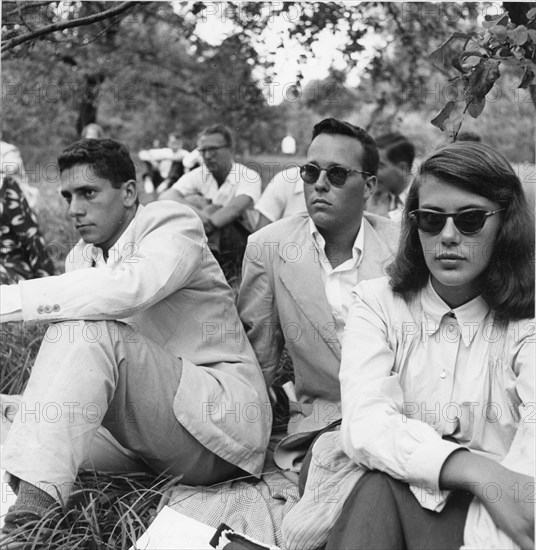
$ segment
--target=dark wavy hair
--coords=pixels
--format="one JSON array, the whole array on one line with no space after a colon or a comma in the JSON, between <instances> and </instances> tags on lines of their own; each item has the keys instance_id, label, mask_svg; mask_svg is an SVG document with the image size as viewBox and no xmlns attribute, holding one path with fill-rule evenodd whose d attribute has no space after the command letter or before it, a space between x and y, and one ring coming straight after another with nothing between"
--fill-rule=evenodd
<instances>
[{"instance_id":1,"label":"dark wavy hair","mask_svg":"<svg viewBox=\"0 0 536 550\"><path fill-rule=\"evenodd\" d=\"M534 250L535 246L534 217L528 205L521 182L505 157L487 145L475 142L459 142L446 145L428 155L421 164L409 191L403 214L401 236L397 255L388 269L392 289L407 298L425 286L430 275L426 264L416 225L408 216L411 211L419 208L419 189L426 184L426 176L432 175L441 180L456 187L479 195L499 204L505 210L501 227L488 265L481 277L482 296L494 310L497 317L503 321L516 320L534 316Z\"/></svg>"},{"instance_id":2,"label":"dark wavy hair","mask_svg":"<svg viewBox=\"0 0 536 550\"><path fill-rule=\"evenodd\" d=\"M129 180L136 180L136 170L128 149L123 144L111 139L83 139L74 143L65 149L58 157L58 162L60 174L64 171L78 165L85 165L89 166L95 175L100 178L108 180L114 188L119 188L121 184Z\"/></svg>"},{"instance_id":3,"label":"dark wavy hair","mask_svg":"<svg viewBox=\"0 0 536 550\"><path fill-rule=\"evenodd\" d=\"M377 146L375 140L363 129L348 122L333 118L327 118L314 125L311 142L320 134L343 135L351 137L355 139L362 145L363 151L363 159L362 170L372 175L376 175L379 167L379 155Z\"/></svg>"}]
</instances>

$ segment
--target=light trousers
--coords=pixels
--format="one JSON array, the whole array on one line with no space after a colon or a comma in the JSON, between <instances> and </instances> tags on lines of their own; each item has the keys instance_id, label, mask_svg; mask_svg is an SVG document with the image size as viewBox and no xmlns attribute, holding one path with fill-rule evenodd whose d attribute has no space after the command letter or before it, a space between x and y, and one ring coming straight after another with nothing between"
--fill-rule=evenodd
<instances>
[{"instance_id":1,"label":"light trousers","mask_svg":"<svg viewBox=\"0 0 536 550\"><path fill-rule=\"evenodd\" d=\"M98 470L117 471L147 470L181 476L181 484L206 485L226 480L240 473L240 469L217 456L197 441L177 420L173 411L174 399L181 379L182 361L150 339L126 329L123 323L112 321L71 321L52 324L45 335L22 398L2 396L3 432L8 432L6 438L2 437L2 467L11 475L38 486L55 498L67 501L79 468L91 467ZM6 431L5 423L11 423Z\"/></svg>"}]
</instances>

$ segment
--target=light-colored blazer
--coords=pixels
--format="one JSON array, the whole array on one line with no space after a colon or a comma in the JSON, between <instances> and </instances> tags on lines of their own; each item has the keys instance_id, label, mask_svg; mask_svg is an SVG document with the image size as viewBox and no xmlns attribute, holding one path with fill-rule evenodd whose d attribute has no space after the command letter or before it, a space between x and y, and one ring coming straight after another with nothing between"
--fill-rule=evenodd
<instances>
[{"instance_id":1,"label":"light-colored blazer","mask_svg":"<svg viewBox=\"0 0 536 550\"><path fill-rule=\"evenodd\" d=\"M239 312L262 369L267 385L271 385L277 372L282 350L286 346L293 362L298 410L290 419L288 433L315 431L340 418L340 394L339 375L341 348L333 315L326 297L318 256L311 238L308 216L294 216L271 224L250 236L243 263L243 276L238 303ZM392 261L398 243L399 225L379 216L365 213L362 222L365 227L364 239L364 256L358 268L358 281L380 277L385 274L385 268Z\"/></svg>"},{"instance_id":2,"label":"light-colored blazer","mask_svg":"<svg viewBox=\"0 0 536 550\"><path fill-rule=\"evenodd\" d=\"M219 266L208 249L202 223L190 208L172 201L161 201L139 207L134 219L110 251L107 265L92 269L92 246L80 241L71 251L66 260L66 273L58 276L26 281L20 283L24 321L52 322L71 320L120 320L131 325L134 337L137 333L150 338L183 360L182 376L174 403L174 412L179 422L206 447L229 462L253 474L261 472L270 431L270 409L264 381L257 361L240 322L232 293Z\"/></svg>"}]
</instances>

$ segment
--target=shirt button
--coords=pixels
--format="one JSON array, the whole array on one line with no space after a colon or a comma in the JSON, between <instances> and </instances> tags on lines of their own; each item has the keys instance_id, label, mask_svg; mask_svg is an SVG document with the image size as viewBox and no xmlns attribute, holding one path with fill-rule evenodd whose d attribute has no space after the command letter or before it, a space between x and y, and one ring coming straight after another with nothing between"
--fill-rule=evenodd
<instances>
[{"instance_id":1,"label":"shirt button","mask_svg":"<svg viewBox=\"0 0 536 550\"><path fill-rule=\"evenodd\" d=\"M44 312L44 308L41 304L39 307L38 305L37 312L39 314L43 314Z\"/></svg>"},{"instance_id":2,"label":"shirt button","mask_svg":"<svg viewBox=\"0 0 536 550\"><path fill-rule=\"evenodd\" d=\"M54 304L53 306L53 310L54 312L58 312L60 311L60 307L59 304Z\"/></svg>"},{"instance_id":3,"label":"shirt button","mask_svg":"<svg viewBox=\"0 0 536 550\"><path fill-rule=\"evenodd\" d=\"M52 311L52 307L50 305L46 305L44 308L44 312L47 313L51 313Z\"/></svg>"}]
</instances>

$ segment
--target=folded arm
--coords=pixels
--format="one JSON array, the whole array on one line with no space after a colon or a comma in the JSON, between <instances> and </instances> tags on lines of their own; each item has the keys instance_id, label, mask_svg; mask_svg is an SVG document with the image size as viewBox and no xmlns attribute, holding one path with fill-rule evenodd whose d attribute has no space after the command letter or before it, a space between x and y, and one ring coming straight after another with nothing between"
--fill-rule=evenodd
<instances>
[{"instance_id":1,"label":"folded arm","mask_svg":"<svg viewBox=\"0 0 536 550\"><path fill-rule=\"evenodd\" d=\"M112 320L126 318L144 310L182 287L202 260L204 237L200 221L193 213L185 209L163 207L162 211L150 216L142 230L133 236L133 241L128 243L119 251L122 255L119 261L109 267L77 269L58 276L20 282L19 286L24 320L34 320L46 322L73 319L100 320ZM78 254L82 254L85 248L79 245ZM71 255L66 261L72 261Z\"/></svg>"},{"instance_id":2,"label":"folded arm","mask_svg":"<svg viewBox=\"0 0 536 550\"><path fill-rule=\"evenodd\" d=\"M253 203L252 198L246 195L240 195L235 197L226 205L214 211L209 217L210 223L216 228L224 227L238 218L248 209L252 207Z\"/></svg>"}]
</instances>

